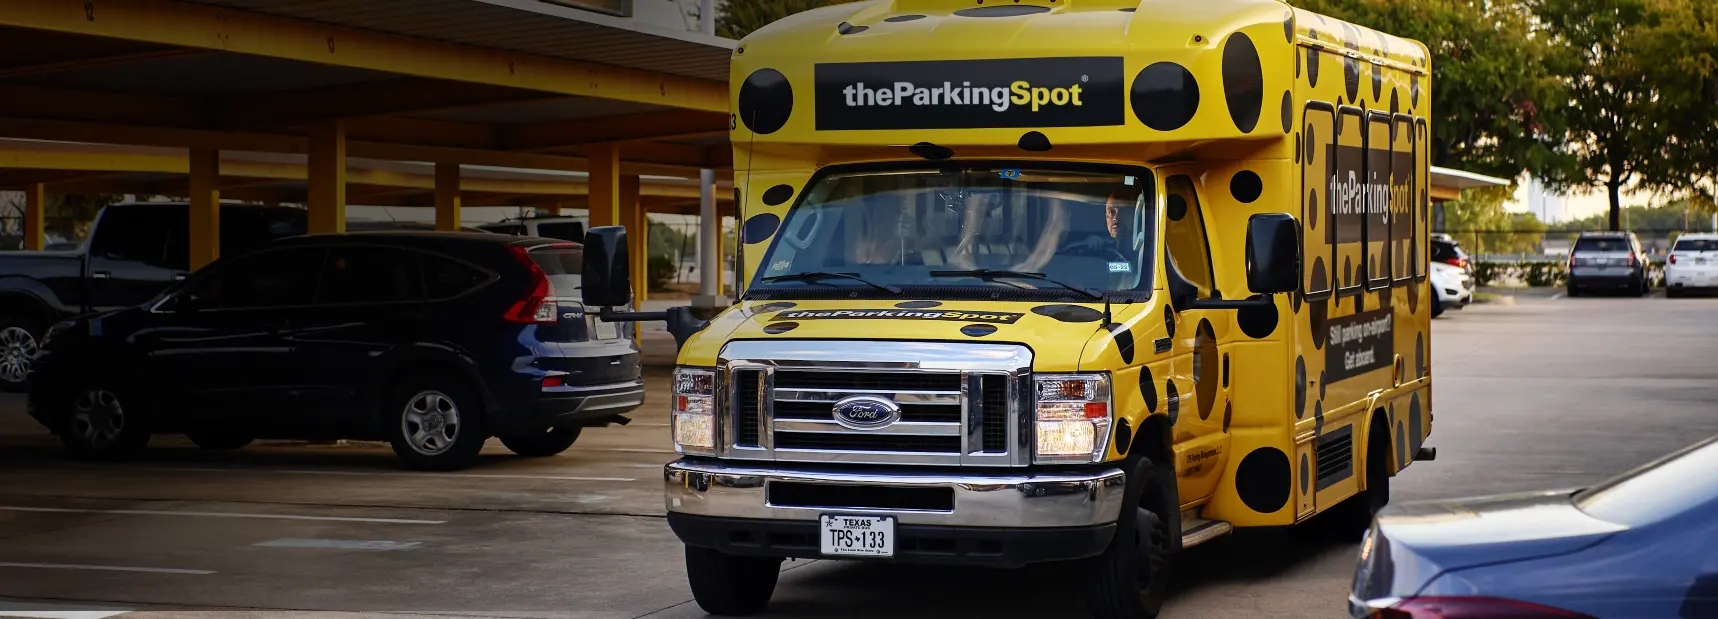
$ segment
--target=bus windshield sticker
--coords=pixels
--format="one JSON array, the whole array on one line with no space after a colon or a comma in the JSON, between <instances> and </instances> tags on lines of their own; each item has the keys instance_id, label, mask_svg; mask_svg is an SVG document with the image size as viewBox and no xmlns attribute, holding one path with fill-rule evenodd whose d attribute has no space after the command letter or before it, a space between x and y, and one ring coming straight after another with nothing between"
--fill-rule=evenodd
<instances>
[{"instance_id":1,"label":"bus windshield sticker","mask_svg":"<svg viewBox=\"0 0 1718 619\"><path fill-rule=\"evenodd\" d=\"M1024 314L1012 312L990 312L944 309L928 310L874 309L838 309L836 310L791 310L778 313L772 320L849 319L888 319L933 320L1013 324Z\"/></svg>"}]
</instances>

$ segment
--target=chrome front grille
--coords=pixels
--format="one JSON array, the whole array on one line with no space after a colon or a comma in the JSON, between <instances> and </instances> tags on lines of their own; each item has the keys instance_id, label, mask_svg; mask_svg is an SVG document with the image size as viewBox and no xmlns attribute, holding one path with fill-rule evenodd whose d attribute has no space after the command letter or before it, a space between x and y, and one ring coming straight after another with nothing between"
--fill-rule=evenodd
<instances>
[{"instance_id":1,"label":"chrome front grille","mask_svg":"<svg viewBox=\"0 0 1718 619\"><path fill-rule=\"evenodd\" d=\"M1026 409L1030 350L1012 345L905 342L744 342L730 343L724 350L719 370L726 428L720 456L734 459L821 462L999 466L1026 465L1029 461L1022 411ZM851 396L874 396L890 400L901 409L899 421L877 429L856 429L837 422L833 413L836 403Z\"/></svg>"}]
</instances>

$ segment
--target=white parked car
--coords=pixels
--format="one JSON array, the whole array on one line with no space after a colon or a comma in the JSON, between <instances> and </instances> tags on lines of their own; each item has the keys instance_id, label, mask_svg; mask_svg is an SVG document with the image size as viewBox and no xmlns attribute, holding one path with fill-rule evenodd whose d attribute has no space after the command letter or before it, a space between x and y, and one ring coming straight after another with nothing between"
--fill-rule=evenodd
<instances>
[{"instance_id":1,"label":"white parked car","mask_svg":"<svg viewBox=\"0 0 1718 619\"><path fill-rule=\"evenodd\" d=\"M584 234L588 226L588 216L579 215L575 216L542 216L514 219L478 226L484 230L495 233L519 236L528 236L563 240L582 243L584 239Z\"/></svg>"},{"instance_id":2,"label":"white parked car","mask_svg":"<svg viewBox=\"0 0 1718 619\"><path fill-rule=\"evenodd\" d=\"M1437 300L1431 311L1434 317L1441 315L1445 309L1460 309L1472 302L1475 290L1471 260L1454 239L1445 235L1434 235L1431 240L1430 282Z\"/></svg>"},{"instance_id":3,"label":"white parked car","mask_svg":"<svg viewBox=\"0 0 1718 619\"><path fill-rule=\"evenodd\" d=\"M1701 289L1718 289L1718 234L1708 233L1690 233L1678 237L1666 260L1664 275L1667 297L1680 297L1690 291Z\"/></svg>"}]
</instances>

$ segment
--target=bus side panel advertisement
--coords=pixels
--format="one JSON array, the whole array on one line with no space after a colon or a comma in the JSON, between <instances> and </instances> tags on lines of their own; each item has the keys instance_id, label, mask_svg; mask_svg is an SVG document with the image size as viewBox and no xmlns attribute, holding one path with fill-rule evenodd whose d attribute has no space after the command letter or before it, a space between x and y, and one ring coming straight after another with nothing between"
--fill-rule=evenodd
<instances>
[{"instance_id":1,"label":"bus side panel advertisement","mask_svg":"<svg viewBox=\"0 0 1718 619\"><path fill-rule=\"evenodd\" d=\"M875 130L1118 126L1124 123L1126 93L1122 57L1067 57L982 60L842 63L815 65L815 122L817 130Z\"/></svg>"},{"instance_id":2,"label":"bus side panel advertisement","mask_svg":"<svg viewBox=\"0 0 1718 619\"><path fill-rule=\"evenodd\" d=\"M1393 362L1394 334L1393 310L1388 307L1331 319L1327 322L1328 334L1326 353L1327 383L1332 383L1376 370L1390 367Z\"/></svg>"}]
</instances>

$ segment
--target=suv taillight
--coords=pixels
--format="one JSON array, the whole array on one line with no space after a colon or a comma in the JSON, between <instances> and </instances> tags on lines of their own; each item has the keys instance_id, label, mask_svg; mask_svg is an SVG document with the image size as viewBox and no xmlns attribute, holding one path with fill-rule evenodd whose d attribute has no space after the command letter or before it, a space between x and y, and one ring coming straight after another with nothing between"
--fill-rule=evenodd
<instances>
[{"instance_id":1,"label":"suv taillight","mask_svg":"<svg viewBox=\"0 0 1718 619\"><path fill-rule=\"evenodd\" d=\"M528 270L532 283L530 291L510 307L503 317L506 321L523 324L552 323L556 322L557 304L550 298L553 292L546 272L529 257L527 249L517 246L510 246L509 250Z\"/></svg>"},{"instance_id":2,"label":"suv taillight","mask_svg":"<svg viewBox=\"0 0 1718 619\"><path fill-rule=\"evenodd\" d=\"M1446 263L1459 268L1467 268L1467 260L1460 257L1451 257L1444 260Z\"/></svg>"},{"instance_id":3,"label":"suv taillight","mask_svg":"<svg viewBox=\"0 0 1718 619\"><path fill-rule=\"evenodd\" d=\"M1376 611L1370 616L1379 619L1593 619L1587 615L1526 602L1500 598L1462 596L1458 597L1427 597L1409 598L1387 608Z\"/></svg>"},{"instance_id":4,"label":"suv taillight","mask_svg":"<svg viewBox=\"0 0 1718 619\"><path fill-rule=\"evenodd\" d=\"M1668 263L1673 265L1676 264L1676 254L1670 254L1667 259Z\"/></svg>"}]
</instances>

